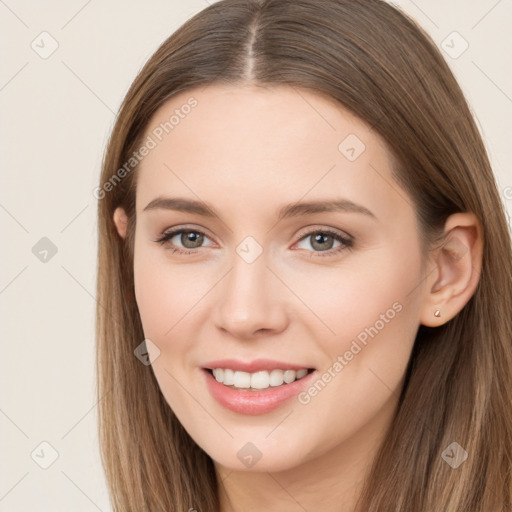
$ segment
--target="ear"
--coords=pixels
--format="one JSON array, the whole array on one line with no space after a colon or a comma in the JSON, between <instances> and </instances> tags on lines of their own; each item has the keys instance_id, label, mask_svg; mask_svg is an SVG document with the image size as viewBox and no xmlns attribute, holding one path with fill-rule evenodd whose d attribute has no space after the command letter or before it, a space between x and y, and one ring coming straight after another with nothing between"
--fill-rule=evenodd
<instances>
[{"instance_id":1,"label":"ear","mask_svg":"<svg viewBox=\"0 0 512 512\"><path fill-rule=\"evenodd\" d=\"M113 216L113 220L116 227L118 233L123 239L126 237L128 222L128 218L125 211L122 207L118 207L114 212Z\"/></svg>"},{"instance_id":2,"label":"ear","mask_svg":"<svg viewBox=\"0 0 512 512\"><path fill-rule=\"evenodd\" d=\"M424 301L422 307L420 321L425 326L434 327L444 324L459 313L470 299L476 290L479 281L482 265L483 243L483 230L476 216L470 213L457 213L449 217L445 224L443 245L434 250L431 260L435 265L434 269L429 271L426 284Z\"/></svg>"}]
</instances>

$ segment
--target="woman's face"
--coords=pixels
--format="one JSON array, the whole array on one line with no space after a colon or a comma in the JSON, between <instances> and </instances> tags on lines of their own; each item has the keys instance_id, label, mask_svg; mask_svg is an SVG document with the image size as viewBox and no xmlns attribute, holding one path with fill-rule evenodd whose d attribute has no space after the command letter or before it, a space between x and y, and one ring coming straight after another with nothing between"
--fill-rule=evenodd
<instances>
[{"instance_id":1,"label":"woman's face","mask_svg":"<svg viewBox=\"0 0 512 512\"><path fill-rule=\"evenodd\" d=\"M286 87L239 87L215 84L181 93L162 107L152 119L145 135L146 151L138 170L134 267L136 297L156 379L168 404L193 439L221 466L240 470L275 471L296 467L318 457L364 452L380 440L394 413L416 332L424 292L420 235L411 199L392 178L390 154L375 132L332 101L307 91Z\"/></svg>"}]
</instances>

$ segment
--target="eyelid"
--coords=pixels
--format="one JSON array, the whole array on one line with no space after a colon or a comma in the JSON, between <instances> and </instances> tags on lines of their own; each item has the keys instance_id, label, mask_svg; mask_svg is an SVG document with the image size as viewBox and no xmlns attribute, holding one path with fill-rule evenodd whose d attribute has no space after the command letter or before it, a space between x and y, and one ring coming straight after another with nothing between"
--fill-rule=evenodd
<instances>
[{"instance_id":1,"label":"eyelid","mask_svg":"<svg viewBox=\"0 0 512 512\"><path fill-rule=\"evenodd\" d=\"M310 225L306 227L301 229L297 235L299 237L298 241L302 239L306 236L317 232L326 233L331 235L335 235L347 240L352 241L354 240L354 237L345 231L339 229L315 224L316 225Z\"/></svg>"},{"instance_id":2,"label":"eyelid","mask_svg":"<svg viewBox=\"0 0 512 512\"><path fill-rule=\"evenodd\" d=\"M354 245L354 238L346 232L341 232L338 230L333 228L317 227L317 228L309 226L308 231L302 234L294 245L294 246L311 236L317 233L330 236L339 242L340 246L323 251L305 250L309 255L310 258L320 258L324 257L326 258L338 256L344 252L352 250Z\"/></svg>"},{"instance_id":3,"label":"eyelid","mask_svg":"<svg viewBox=\"0 0 512 512\"><path fill-rule=\"evenodd\" d=\"M185 225L178 225L176 226L168 227L161 232L159 236L161 238L170 235L174 236L184 231L189 231L201 234L207 237L212 241L214 237L204 228L199 228L195 226Z\"/></svg>"},{"instance_id":4,"label":"eyelid","mask_svg":"<svg viewBox=\"0 0 512 512\"><path fill-rule=\"evenodd\" d=\"M204 229L200 229L192 226L182 225L174 227L165 229L159 236L155 241L154 241L163 245L169 242L173 238L183 232L188 231L200 234L212 241L214 240ZM196 252L200 249L206 247L212 247L211 246L205 246L194 249L190 249L178 247L175 248L176 252L185 252L192 253Z\"/></svg>"}]
</instances>

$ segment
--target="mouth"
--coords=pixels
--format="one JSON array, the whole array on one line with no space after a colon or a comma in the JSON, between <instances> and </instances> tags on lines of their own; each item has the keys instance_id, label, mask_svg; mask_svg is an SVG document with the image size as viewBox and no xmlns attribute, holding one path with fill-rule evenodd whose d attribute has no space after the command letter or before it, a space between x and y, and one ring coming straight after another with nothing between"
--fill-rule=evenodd
<instances>
[{"instance_id":1,"label":"mouth","mask_svg":"<svg viewBox=\"0 0 512 512\"><path fill-rule=\"evenodd\" d=\"M286 386L304 378L304 377L316 370L312 368L290 369L283 369L277 368L270 370L262 370L255 372L249 372L231 369L232 368L204 368L218 383L230 388L243 391L255 392L265 390L269 388L277 388L282 386Z\"/></svg>"},{"instance_id":2,"label":"mouth","mask_svg":"<svg viewBox=\"0 0 512 512\"><path fill-rule=\"evenodd\" d=\"M255 415L268 413L280 407L298 395L313 383L318 373L316 369L293 365L281 362L260 360L247 363L231 360L224 360L211 363L206 367L201 368L205 380L205 384L211 395L222 407L238 414L249 415Z\"/></svg>"}]
</instances>

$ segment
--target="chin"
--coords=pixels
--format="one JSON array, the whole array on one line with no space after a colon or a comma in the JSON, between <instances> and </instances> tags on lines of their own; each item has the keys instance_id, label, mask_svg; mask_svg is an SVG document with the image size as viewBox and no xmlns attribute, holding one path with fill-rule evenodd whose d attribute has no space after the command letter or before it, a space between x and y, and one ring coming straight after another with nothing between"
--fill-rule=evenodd
<instances>
[{"instance_id":1,"label":"chin","mask_svg":"<svg viewBox=\"0 0 512 512\"><path fill-rule=\"evenodd\" d=\"M256 472L276 472L289 470L302 464L307 459L307 455L303 453L304 445L298 438L296 443L288 443L284 447L281 439L268 440L264 439L251 441L246 436L243 441L239 438L235 438L229 443L221 444L207 443L199 446L210 456L215 463L231 471Z\"/></svg>"}]
</instances>

